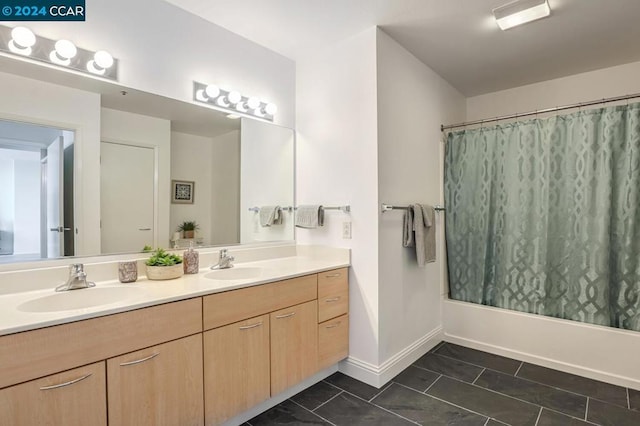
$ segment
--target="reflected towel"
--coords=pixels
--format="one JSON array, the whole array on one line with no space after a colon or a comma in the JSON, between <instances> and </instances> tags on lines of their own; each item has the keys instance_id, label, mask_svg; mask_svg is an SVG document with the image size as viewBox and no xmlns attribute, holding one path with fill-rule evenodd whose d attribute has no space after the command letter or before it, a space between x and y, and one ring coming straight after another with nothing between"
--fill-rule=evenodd
<instances>
[{"instance_id":1,"label":"reflected towel","mask_svg":"<svg viewBox=\"0 0 640 426\"><path fill-rule=\"evenodd\" d=\"M295 221L295 226L303 228L316 228L324 226L324 208L320 205L302 205L297 207Z\"/></svg>"},{"instance_id":2,"label":"reflected towel","mask_svg":"<svg viewBox=\"0 0 640 426\"><path fill-rule=\"evenodd\" d=\"M419 267L424 267L426 263L435 262L436 258L435 220L435 212L432 206L421 204L411 204L408 208L404 217L403 224L403 247L415 247L417 260Z\"/></svg>"},{"instance_id":3,"label":"reflected towel","mask_svg":"<svg viewBox=\"0 0 640 426\"><path fill-rule=\"evenodd\" d=\"M282 210L280 206L262 206L259 211L260 221L260 225L263 227L269 227L273 225L281 225L283 220Z\"/></svg>"}]
</instances>

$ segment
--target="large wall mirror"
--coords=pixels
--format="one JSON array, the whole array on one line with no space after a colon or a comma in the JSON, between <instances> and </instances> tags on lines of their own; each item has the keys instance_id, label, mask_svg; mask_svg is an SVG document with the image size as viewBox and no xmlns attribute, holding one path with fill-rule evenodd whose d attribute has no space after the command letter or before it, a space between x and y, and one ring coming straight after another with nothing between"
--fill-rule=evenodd
<instances>
[{"instance_id":1,"label":"large wall mirror","mask_svg":"<svg viewBox=\"0 0 640 426\"><path fill-rule=\"evenodd\" d=\"M248 118L228 118L228 114L203 106L171 99L30 64L17 65L9 59L0 59L0 70L0 156L0 264L70 256L140 252L144 246L165 247L228 245L294 239L293 216L284 208L282 224L264 227L256 208L294 206L294 133L291 129ZM196 223L194 235L189 232L190 223Z\"/></svg>"}]
</instances>

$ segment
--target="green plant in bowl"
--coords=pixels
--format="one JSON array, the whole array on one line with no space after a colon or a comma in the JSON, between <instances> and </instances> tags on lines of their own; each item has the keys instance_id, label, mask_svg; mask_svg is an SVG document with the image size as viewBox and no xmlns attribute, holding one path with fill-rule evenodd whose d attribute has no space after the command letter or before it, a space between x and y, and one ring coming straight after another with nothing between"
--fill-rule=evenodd
<instances>
[{"instance_id":1,"label":"green plant in bowl","mask_svg":"<svg viewBox=\"0 0 640 426\"><path fill-rule=\"evenodd\" d=\"M150 254L151 256L145 263L147 267L147 278L153 280L163 280L177 278L183 275L183 266L182 264L183 260L180 256L166 252L163 248L158 248Z\"/></svg>"}]
</instances>

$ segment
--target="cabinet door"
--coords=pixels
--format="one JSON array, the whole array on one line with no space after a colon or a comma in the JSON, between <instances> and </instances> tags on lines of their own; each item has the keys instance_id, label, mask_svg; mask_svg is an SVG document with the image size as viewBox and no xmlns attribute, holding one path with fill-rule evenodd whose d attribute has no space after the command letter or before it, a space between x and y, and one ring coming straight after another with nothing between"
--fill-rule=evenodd
<instances>
[{"instance_id":1,"label":"cabinet door","mask_svg":"<svg viewBox=\"0 0 640 426\"><path fill-rule=\"evenodd\" d=\"M348 274L348 267L336 270L318 273L318 322L323 322L342 315L348 313L349 301Z\"/></svg>"},{"instance_id":2,"label":"cabinet door","mask_svg":"<svg viewBox=\"0 0 640 426\"><path fill-rule=\"evenodd\" d=\"M274 396L317 372L317 349L318 345L317 300L309 302L287 308L270 314L271 330L271 395Z\"/></svg>"},{"instance_id":3,"label":"cabinet door","mask_svg":"<svg viewBox=\"0 0 640 426\"><path fill-rule=\"evenodd\" d=\"M95 425L99 426L107 424L105 367L103 362L93 364L0 390L0 425L40 426L45 425Z\"/></svg>"},{"instance_id":4,"label":"cabinet door","mask_svg":"<svg viewBox=\"0 0 640 426\"><path fill-rule=\"evenodd\" d=\"M212 330L204 333L205 418L207 425L217 425L232 417L269 398L270 390L269 315L261 316Z\"/></svg>"},{"instance_id":5,"label":"cabinet door","mask_svg":"<svg viewBox=\"0 0 640 426\"><path fill-rule=\"evenodd\" d=\"M109 422L110 426L123 425L185 425L202 425L204 420L203 399L202 334L198 334L107 360L108 394L108 406Z\"/></svg>"},{"instance_id":6,"label":"cabinet door","mask_svg":"<svg viewBox=\"0 0 640 426\"><path fill-rule=\"evenodd\" d=\"M318 368L321 369L328 367L347 357L349 349L349 318L347 314L342 316L322 323L318 325L319 346L318 347Z\"/></svg>"}]
</instances>

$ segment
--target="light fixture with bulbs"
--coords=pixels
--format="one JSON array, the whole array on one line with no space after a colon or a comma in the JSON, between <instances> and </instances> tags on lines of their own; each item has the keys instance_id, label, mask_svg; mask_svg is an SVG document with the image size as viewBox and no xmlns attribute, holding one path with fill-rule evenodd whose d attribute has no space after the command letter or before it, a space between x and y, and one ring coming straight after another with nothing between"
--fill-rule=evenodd
<instances>
[{"instance_id":1,"label":"light fixture with bulbs","mask_svg":"<svg viewBox=\"0 0 640 426\"><path fill-rule=\"evenodd\" d=\"M530 22L550 16L551 11L548 0L517 0L496 8L492 10L496 21L501 30L505 30Z\"/></svg>"},{"instance_id":2,"label":"light fixture with bulbs","mask_svg":"<svg viewBox=\"0 0 640 426\"><path fill-rule=\"evenodd\" d=\"M238 118L241 114L256 117L270 121L273 121L278 109L275 104L263 101L255 97L245 96L234 90L226 90L212 84L208 85L194 81L193 90L193 99L198 102L204 103L230 112L228 118Z\"/></svg>"},{"instance_id":3,"label":"light fixture with bulbs","mask_svg":"<svg viewBox=\"0 0 640 426\"><path fill-rule=\"evenodd\" d=\"M0 25L0 54L23 58L52 65L57 67L117 81L117 62L112 55L103 50L95 52L77 47L72 41L65 39L53 40L40 36L36 36L28 27L20 26L12 28Z\"/></svg>"}]
</instances>

